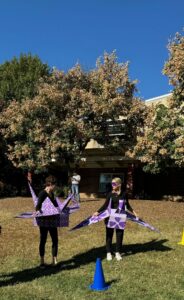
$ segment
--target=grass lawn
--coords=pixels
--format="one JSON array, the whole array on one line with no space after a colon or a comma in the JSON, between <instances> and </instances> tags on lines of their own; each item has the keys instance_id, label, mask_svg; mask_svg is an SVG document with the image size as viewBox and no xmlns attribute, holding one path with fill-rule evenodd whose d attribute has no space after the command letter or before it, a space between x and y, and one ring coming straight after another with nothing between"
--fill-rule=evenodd
<instances>
[{"instance_id":1,"label":"grass lawn","mask_svg":"<svg viewBox=\"0 0 184 300\"><path fill-rule=\"evenodd\" d=\"M0 299L27 300L31 299L78 300L97 300L158 299L170 300L184 299L184 246L176 244L181 241L184 224L184 203L178 203L162 201L132 200L131 204L143 219L160 230L160 234L128 221L125 230L123 252L123 259L120 263L114 259L110 262L106 262L105 239L105 230L103 222L98 223L69 233L69 228L59 228L59 250L58 259L60 264L56 267L49 267L43 271L39 269L39 258L38 254L39 232L38 228L32 225L32 220L17 219L13 217L20 213L33 210L32 198L8 198L0 200L0 223L2 230L0 237ZM71 216L70 228L77 224L101 206L103 200L81 201L81 209ZM106 283L110 283L110 288L106 291L91 291L88 286L93 283L93 279L97 258L101 258ZM46 261L51 264L51 241L49 236L46 248Z\"/></svg>"}]
</instances>

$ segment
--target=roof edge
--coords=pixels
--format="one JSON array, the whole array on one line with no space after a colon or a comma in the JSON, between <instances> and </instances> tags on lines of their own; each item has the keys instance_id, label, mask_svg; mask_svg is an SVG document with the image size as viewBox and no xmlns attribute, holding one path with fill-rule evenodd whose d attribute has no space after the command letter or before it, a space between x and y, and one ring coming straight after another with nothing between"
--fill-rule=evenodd
<instances>
[{"instance_id":1,"label":"roof edge","mask_svg":"<svg viewBox=\"0 0 184 300\"><path fill-rule=\"evenodd\" d=\"M145 102L149 102L161 99L169 96L173 94L171 93L167 93L169 94L165 94L160 96L155 97L145 100Z\"/></svg>"}]
</instances>

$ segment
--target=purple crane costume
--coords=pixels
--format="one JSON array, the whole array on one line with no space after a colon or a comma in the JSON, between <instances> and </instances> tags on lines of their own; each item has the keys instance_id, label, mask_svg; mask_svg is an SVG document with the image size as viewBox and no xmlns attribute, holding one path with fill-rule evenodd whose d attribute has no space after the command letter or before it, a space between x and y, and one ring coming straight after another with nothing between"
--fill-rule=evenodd
<instances>
[{"instance_id":1,"label":"purple crane costume","mask_svg":"<svg viewBox=\"0 0 184 300\"><path fill-rule=\"evenodd\" d=\"M124 230L126 225L126 220L129 220L133 222L138 223L137 224L150 229L150 230L155 231L159 233L160 231L148 223L139 218L136 217L127 211L126 212L125 204L125 200L119 200L119 204L118 209L112 209L111 207L111 203L112 201L111 198L107 209L102 212L97 216L91 216L87 218L71 229L71 231L74 230L96 223L100 221L109 217L109 219L107 225L108 228L116 228Z\"/></svg>"},{"instance_id":2,"label":"purple crane costume","mask_svg":"<svg viewBox=\"0 0 184 300\"><path fill-rule=\"evenodd\" d=\"M16 217L19 218L34 218L34 222L33 222L35 226L52 227L68 227L69 225L69 215L79 209L79 203L74 199L73 194L70 194L65 201L61 203L59 199L56 196L56 201L59 207L55 207L49 198L49 197L46 198L42 204L42 212L37 213L27 212L21 214ZM28 182L34 205L34 207L36 207L38 199L33 189L30 184ZM68 205L71 199L72 203L69 207Z\"/></svg>"}]
</instances>

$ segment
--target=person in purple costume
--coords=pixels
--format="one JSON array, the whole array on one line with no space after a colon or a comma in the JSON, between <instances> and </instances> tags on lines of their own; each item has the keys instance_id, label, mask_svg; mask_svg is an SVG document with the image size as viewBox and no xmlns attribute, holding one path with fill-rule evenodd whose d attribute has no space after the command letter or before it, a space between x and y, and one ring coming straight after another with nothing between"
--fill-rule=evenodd
<instances>
[{"instance_id":1,"label":"person in purple costume","mask_svg":"<svg viewBox=\"0 0 184 300\"><path fill-rule=\"evenodd\" d=\"M125 205L124 209L127 209L137 217L137 215L129 203L128 198L126 193L122 191L122 181L120 178L116 177L116 178L112 179L112 191L107 194L106 200L105 202L98 211L93 214L93 216L98 216L99 214L100 213L108 208L110 200L111 200L111 208L114 209L118 209L119 205L119 200L123 200L125 201ZM106 242L107 260L110 261L112 260L112 241L114 232L114 228L108 228L107 225L109 218L105 218L106 232ZM124 234L124 230L120 229L116 229L116 250L115 257L119 262L122 258L121 254L123 238Z\"/></svg>"},{"instance_id":2,"label":"person in purple costume","mask_svg":"<svg viewBox=\"0 0 184 300\"><path fill-rule=\"evenodd\" d=\"M40 267L42 268L46 267L44 258L45 252L45 247L47 239L48 231L50 235L52 240L52 264L53 266L57 265L58 244L58 232L57 227L45 226L39 226L40 232L40 242L39 246L40 262ZM42 204L47 197L49 198L52 203L55 207L59 207L55 199L54 192L53 193L56 183L56 178L51 175L46 178L45 183L45 189L40 192L38 196L38 201L36 207L36 212L41 212Z\"/></svg>"}]
</instances>

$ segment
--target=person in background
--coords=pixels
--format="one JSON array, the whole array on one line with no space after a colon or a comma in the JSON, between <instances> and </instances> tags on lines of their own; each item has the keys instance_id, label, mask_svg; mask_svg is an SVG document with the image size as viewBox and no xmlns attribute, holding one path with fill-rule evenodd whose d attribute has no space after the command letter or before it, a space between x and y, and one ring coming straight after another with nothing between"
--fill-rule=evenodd
<instances>
[{"instance_id":1,"label":"person in background","mask_svg":"<svg viewBox=\"0 0 184 300\"><path fill-rule=\"evenodd\" d=\"M40 267L42 268L46 267L44 259L45 251L45 247L47 239L48 231L50 235L52 240L52 264L53 266L57 265L58 244L58 232L57 227L53 227L49 225L49 217L44 217L45 223L44 221L43 226L41 225L39 226L40 232L40 242L39 246L40 262ZM51 175L46 178L45 183L45 188L39 193L38 197L38 201L36 207L36 213L41 212L42 206L42 204L47 197L48 197L55 207L59 207L55 199L54 192L53 192L56 185L56 178Z\"/></svg>"},{"instance_id":2,"label":"person in background","mask_svg":"<svg viewBox=\"0 0 184 300\"><path fill-rule=\"evenodd\" d=\"M79 175L75 172L73 172L71 179L71 188L72 194L74 194L75 199L80 202L79 186L80 180L81 180L81 176Z\"/></svg>"},{"instance_id":3,"label":"person in background","mask_svg":"<svg viewBox=\"0 0 184 300\"><path fill-rule=\"evenodd\" d=\"M128 199L126 192L122 189L122 182L120 178L116 177L117 178L112 179L112 191L107 195L105 203L102 206L98 211L93 214L93 216L98 216L98 214L107 209L110 201L111 199L111 208L114 209L118 209L119 205L119 200L124 200L125 202L125 208L129 210L131 212L137 217L136 213L130 205ZM105 218L106 232L106 242L107 260L110 261L112 260L112 241L114 232L114 228L108 228L107 226L109 218ZM124 230L120 229L115 229L116 233L116 251L115 256L118 261L122 260L121 254L123 238L124 234Z\"/></svg>"}]
</instances>

